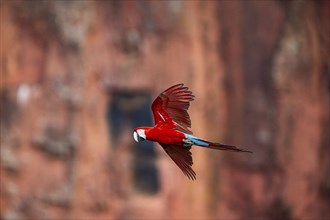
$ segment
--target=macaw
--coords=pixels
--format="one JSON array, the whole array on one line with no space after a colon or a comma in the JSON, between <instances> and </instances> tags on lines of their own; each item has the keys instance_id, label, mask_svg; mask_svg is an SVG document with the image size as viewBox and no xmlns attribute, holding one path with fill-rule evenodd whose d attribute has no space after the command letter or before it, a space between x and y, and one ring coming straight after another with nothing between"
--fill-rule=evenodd
<instances>
[{"instance_id":1,"label":"macaw","mask_svg":"<svg viewBox=\"0 0 330 220\"><path fill-rule=\"evenodd\" d=\"M191 128L191 121L187 111L190 105L190 101L194 101L194 96L190 90L181 83L173 86L164 91L156 98L152 104L152 111L154 116L155 126L153 127L146 127L144 126L135 128L133 134L134 140L138 142L147 140L157 142L160 144L165 151L189 179L194 180L196 179L196 173L192 168L193 162L190 150L193 145L212 149L232 151L237 152L246 152L253 153L250 151L242 149L235 146L218 143L215 143L193 136L189 128Z\"/></svg>"}]
</instances>

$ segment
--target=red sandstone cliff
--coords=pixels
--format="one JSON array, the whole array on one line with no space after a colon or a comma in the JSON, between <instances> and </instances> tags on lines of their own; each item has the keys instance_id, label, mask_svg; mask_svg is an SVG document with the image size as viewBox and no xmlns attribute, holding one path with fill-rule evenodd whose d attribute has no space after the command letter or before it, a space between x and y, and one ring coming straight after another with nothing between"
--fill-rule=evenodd
<instances>
[{"instance_id":1,"label":"red sandstone cliff","mask_svg":"<svg viewBox=\"0 0 330 220\"><path fill-rule=\"evenodd\" d=\"M292 219L329 219L330 180L329 175L329 1L306 1L297 0L289 2L267 1L31 1L1 1L0 37L1 152L0 162L1 182L0 216L4 219L104 218L151 218ZM157 145L135 145L132 138L132 127L151 122L149 104L164 88L183 81L197 96L189 111L193 122L192 129L197 136L245 147L254 151L253 155L208 151L198 148L193 148L194 168L197 173L197 181L189 181Z\"/></svg>"}]
</instances>

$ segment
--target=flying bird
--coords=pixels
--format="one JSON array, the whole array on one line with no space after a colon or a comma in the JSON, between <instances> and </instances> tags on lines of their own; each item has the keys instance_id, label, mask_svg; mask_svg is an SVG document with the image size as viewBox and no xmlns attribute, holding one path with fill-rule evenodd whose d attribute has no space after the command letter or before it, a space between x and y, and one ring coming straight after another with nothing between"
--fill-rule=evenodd
<instances>
[{"instance_id":1,"label":"flying bird","mask_svg":"<svg viewBox=\"0 0 330 220\"><path fill-rule=\"evenodd\" d=\"M190 150L193 145L213 149L240 152L244 152L253 153L250 151L242 149L235 146L212 142L193 136L190 130L191 126L191 121L187 111L190 105L190 102L194 100L194 96L187 86L181 83L173 86L164 91L156 98L152 104L152 111L154 116L155 126L153 127L146 127L144 126L135 128L133 133L134 141L139 142L147 140L157 142L162 146L165 151L189 179L194 180L196 179L196 173L192 168L193 162Z\"/></svg>"}]
</instances>

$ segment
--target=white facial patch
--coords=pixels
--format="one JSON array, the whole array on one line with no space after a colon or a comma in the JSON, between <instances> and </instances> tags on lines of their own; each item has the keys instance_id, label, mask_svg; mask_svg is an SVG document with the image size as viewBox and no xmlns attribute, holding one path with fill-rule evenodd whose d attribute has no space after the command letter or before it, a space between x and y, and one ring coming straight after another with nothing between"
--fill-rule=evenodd
<instances>
[{"instance_id":1,"label":"white facial patch","mask_svg":"<svg viewBox=\"0 0 330 220\"><path fill-rule=\"evenodd\" d=\"M134 131L133 136L135 141L138 142L146 140L145 130L141 129L136 130L138 131Z\"/></svg>"},{"instance_id":2,"label":"white facial patch","mask_svg":"<svg viewBox=\"0 0 330 220\"><path fill-rule=\"evenodd\" d=\"M145 140L146 139L145 130L141 129L138 129L137 132L139 137L144 139Z\"/></svg>"}]
</instances>

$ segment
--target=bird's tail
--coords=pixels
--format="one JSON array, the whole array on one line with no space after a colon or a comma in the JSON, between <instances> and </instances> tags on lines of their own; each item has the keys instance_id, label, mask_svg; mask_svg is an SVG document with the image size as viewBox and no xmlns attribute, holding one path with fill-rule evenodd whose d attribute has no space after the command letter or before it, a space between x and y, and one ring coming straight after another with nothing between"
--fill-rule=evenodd
<instances>
[{"instance_id":1,"label":"bird's tail","mask_svg":"<svg viewBox=\"0 0 330 220\"><path fill-rule=\"evenodd\" d=\"M244 150L232 145L228 145L219 143L215 143L204 140L196 137L192 135L186 134L186 137L194 143L192 144L199 146L214 149L220 150L224 150L238 152L245 152L252 153L252 151Z\"/></svg>"}]
</instances>

